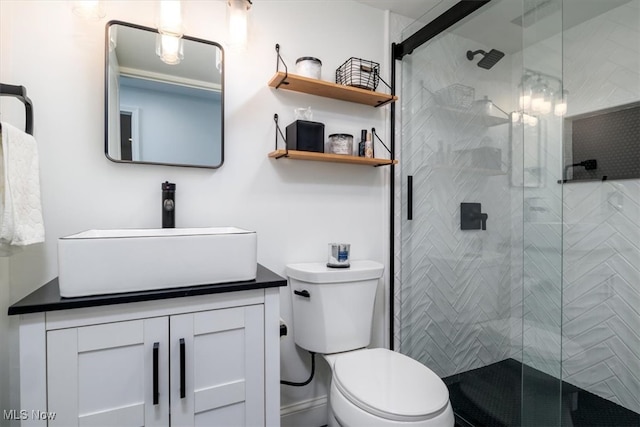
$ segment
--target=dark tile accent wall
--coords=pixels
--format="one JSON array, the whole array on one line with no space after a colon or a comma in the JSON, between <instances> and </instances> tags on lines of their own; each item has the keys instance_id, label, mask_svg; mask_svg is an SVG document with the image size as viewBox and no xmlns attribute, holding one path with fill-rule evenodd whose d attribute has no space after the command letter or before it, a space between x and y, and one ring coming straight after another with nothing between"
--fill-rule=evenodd
<instances>
[{"instance_id":1,"label":"dark tile accent wall","mask_svg":"<svg viewBox=\"0 0 640 427\"><path fill-rule=\"evenodd\" d=\"M568 118L566 124L571 128L572 161L568 166L567 176L570 181L613 179L625 179L640 178L640 105L635 104L618 107L620 109L591 113L587 116ZM570 166L592 159L598 161L595 169L582 166Z\"/></svg>"}]
</instances>

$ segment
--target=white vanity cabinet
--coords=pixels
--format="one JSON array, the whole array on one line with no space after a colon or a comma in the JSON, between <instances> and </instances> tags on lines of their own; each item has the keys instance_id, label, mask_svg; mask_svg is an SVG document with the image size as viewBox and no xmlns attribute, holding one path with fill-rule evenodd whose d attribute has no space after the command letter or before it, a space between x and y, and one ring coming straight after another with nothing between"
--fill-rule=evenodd
<instances>
[{"instance_id":1,"label":"white vanity cabinet","mask_svg":"<svg viewBox=\"0 0 640 427\"><path fill-rule=\"evenodd\" d=\"M184 426L256 426L265 424L264 409L264 356L263 305L240 307L174 316L170 320L170 337L175 341L170 348L171 360L170 381L173 386L171 392L171 420L173 425Z\"/></svg>"},{"instance_id":2,"label":"white vanity cabinet","mask_svg":"<svg viewBox=\"0 0 640 427\"><path fill-rule=\"evenodd\" d=\"M201 425L220 426L264 425L264 354L263 305L252 305L191 313L53 330L47 332L47 410L56 413L56 418L50 422L50 426L111 425L116 426L170 426L169 413L172 425L187 426Z\"/></svg>"},{"instance_id":3,"label":"white vanity cabinet","mask_svg":"<svg viewBox=\"0 0 640 427\"><path fill-rule=\"evenodd\" d=\"M21 425L54 426L277 426L280 422L279 375L279 288L274 286L268 288L110 305L20 314L20 407L29 414L21 420ZM31 416L33 410L46 416Z\"/></svg>"},{"instance_id":4,"label":"white vanity cabinet","mask_svg":"<svg viewBox=\"0 0 640 427\"><path fill-rule=\"evenodd\" d=\"M47 331L47 410L55 413L55 418L48 422L50 426L109 425L136 426L169 426L168 372L160 373L160 364L167 370L168 319L160 317ZM157 387L165 391L155 406L153 400L153 370L160 382ZM165 349L161 357L159 349Z\"/></svg>"}]
</instances>

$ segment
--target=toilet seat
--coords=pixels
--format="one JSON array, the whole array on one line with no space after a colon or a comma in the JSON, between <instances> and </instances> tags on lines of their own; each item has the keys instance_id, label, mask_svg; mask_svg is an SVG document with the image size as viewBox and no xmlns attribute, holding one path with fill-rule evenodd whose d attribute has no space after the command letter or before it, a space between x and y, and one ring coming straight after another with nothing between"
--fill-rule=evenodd
<instances>
[{"instance_id":1,"label":"toilet seat","mask_svg":"<svg viewBox=\"0 0 640 427\"><path fill-rule=\"evenodd\" d=\"M385 349L378 348L349 352L336 357L333 366L333 382L338 391L354 405L374 416L393 421L416 422L427 420L446 409L449 404L449 395L447 387L433 371L416 361L402 354Z\"/></svg>"}]
</instances>

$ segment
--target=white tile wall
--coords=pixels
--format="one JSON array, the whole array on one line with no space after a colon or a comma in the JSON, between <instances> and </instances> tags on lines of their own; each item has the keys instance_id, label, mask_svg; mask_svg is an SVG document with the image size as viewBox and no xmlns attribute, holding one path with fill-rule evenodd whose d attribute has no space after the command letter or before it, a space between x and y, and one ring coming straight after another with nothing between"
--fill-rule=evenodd
<instances>
[{"instance_id":1,"label":"white tile wall","mask_svg":"<svg viewBox=\"0 0 640 427\"><path fill-rule=\"evenodd\" d=\"M440 160L438 139L454 149L477 147L485 134L501 142L492 129L486 133L458 122L450 134L445 134L445 122L433 112L433 101L420 85L434 90L456 82L476 86L476 98L488 91L495 82L486 81L457 53L474 42L451 35L431 43L428 55L414 55L403 62L402 123L399 132L401 166L396 179L398 192L396 262L396 343L402 351L422 361L443 377L511 357L640 413L640 180L633 180L557 185L562 173L562 119L550 118L541 122L543 163L543 176L539 186L530 188L509 187L509 177L483 177L430 167ZM563 76L565 88L570 92L568 117L639 100L640 92L640 0L634 0L532 47L511 59L514 70L524 65ZM490 211L487 233L459 231L457 205L462 201L481 201ZM406 175L414 175L414 221L406 222ZM514 143L522 142L523 134L514 130ZM492 253L502 258L490 261ZM530 134L524 141L533 141Z\"/></svg>"},{"instance_id":2,"label":"white tile wall","mask_svg":"<svg viewBox=\"0 0 640 427\"><path fill-rule=\"evenodd\" d=\"M399 250L404 254L399 264L401 284L396 296L401 306L397 338L401 351L423 362L442 377L494 363L508 357L509 349L510 284L509 233L510 209L509 180L506 174L509 145L509 123L489 128L479 120L480 115L468 115L443 107L435 92L459 83L474 91L471 99L481 99L485 94L494 99L509 88L506 82L502 88L495 83L502 76L508 76L510 66L507 61L497 64L490 73L469 62L465 56L466 50L486 47L454 35L432 41L426 53L415 53L403 61L402 125L400 160L402 171L399 179L405 184L407 175L413 175L414 185L414 220L401 222ZM504 175L490 175L466 166L461 151L491 146L501 150ZM479 202L489 217L486 231L460 231L460 202ZM401 195L401 217L406 218L406 188Z\"/></svg>"},{"instance_id":3,"label":"white tile wall","mask_svg":"<svg viewBox=\"0 0 640 427\"><path fill-rule=\"evenodd\" d=\"M640 179L603 182L584 182L564 185L563 210L564 227L563 240L563 354L562 375L564 380L615 402L636 412L640 412ZM638 101L640 96L640 0L632 0L626 4L564 33L564 82L570 96L568 116Z\"/></svg>"}]
</instances>

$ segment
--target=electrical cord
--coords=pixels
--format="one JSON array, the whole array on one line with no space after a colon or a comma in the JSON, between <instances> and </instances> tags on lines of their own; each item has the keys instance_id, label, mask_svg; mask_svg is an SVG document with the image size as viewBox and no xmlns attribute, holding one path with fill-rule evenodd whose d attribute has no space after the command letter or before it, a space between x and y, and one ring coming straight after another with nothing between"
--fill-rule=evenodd
<instances>
[{"instance_id":1,"label":"electrical cord","mask_svg":"<svg viewBox=\"0 0 640 427\"><path fill-rule=\"evenodd\" d=\"M280 384L285 385L297 387L300 387L308 385L312 380L314 376L315 370L315 357L316 353L314 352L308 351L311 355L311 372L310 376L306 381L302 382L294 382L282 380L281 379Z\"/></svg>"}]
</instances>

